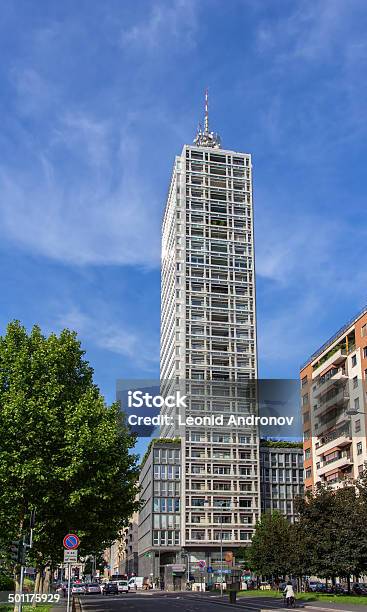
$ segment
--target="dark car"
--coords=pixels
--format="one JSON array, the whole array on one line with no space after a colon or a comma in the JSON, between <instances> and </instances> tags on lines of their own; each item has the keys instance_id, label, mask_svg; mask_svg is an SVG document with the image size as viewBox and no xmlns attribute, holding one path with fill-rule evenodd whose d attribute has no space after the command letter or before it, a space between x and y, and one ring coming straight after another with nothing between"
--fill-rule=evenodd
<instances>
[{"instance_id":1,"label":"dark car","mask_svg":"<svg viewBox=\"0 0 367 612\"><path fill-rule=\"evenodd\" d=\"M118 587L117 583L110 582L106 582L104 586L103 593L104 595L113 594L118 595Z\"/></svg>"}]
</instances>

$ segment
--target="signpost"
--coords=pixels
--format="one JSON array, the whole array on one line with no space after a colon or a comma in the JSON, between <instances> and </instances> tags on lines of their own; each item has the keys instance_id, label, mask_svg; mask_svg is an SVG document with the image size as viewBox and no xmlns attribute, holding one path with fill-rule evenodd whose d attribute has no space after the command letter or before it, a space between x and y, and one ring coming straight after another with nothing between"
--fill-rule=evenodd
<instances>
[{"instance_id":1,"label":"signpost","mask_svg":"<svg viewBox=\"0 0 367 612\"><path fill-rule=\"evenodd\" d=\"M64 563L76 563L77 561L78 551L76 550L64 550Z\"/></svg>"},{"instance_id":2,"label":"signpost","mask_svg":"<svg viewBox=\"0 0 367 612\"><path fill-rule=\"evenodd\" d=\"M66 563L68 568L68 580L67 603L67 612L71 611L70 601L71 581L71 564L77 562L78 547L80 543L79 537L75 534L68 534L63 538L64 554L64 563Z\"/></svg>"},{"instance_id":3,"label":"signpost","mask_svg":"<svg viewBox=\"0 0 367 612\"><path fill-rule=\"evenodd\" d=\"M64 548L68 549L69 550L73 550L78 548L80 543L79 537L75 534L68 534L64 537L63 542Z\"/></svg>"}]
</instances>

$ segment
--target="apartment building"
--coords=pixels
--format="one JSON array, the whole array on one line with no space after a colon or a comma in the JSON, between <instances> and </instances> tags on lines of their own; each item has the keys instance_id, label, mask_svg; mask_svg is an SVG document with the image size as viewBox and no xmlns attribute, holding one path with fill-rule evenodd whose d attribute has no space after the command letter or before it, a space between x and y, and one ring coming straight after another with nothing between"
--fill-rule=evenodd
<instances>
[{"instance_id":1,"label":"apartment building","mask_svg":"<svg viewBox=\"0 0 367 612\"><path fill-rule=\"evenodd\" d=\"M305 362L300 371L302 412L304 433L304 460L306 489L310 490L320 482L339 488L345 479L355 480L366 467L367 456L366 439L366 386L367 364L367 307L366 307L347 323L326 342Z\"/></svg>"},{"instance_id":2,"label":"apartment building","mask_svg":"<svg viewBox=\"0 0 367 612\"><path fill-rule=\"evenodd\" d=\"M260 461L261 471L260 475L261 487L261 507L262 513L276 511L281 512L291 524L296 521L295 499L304 494L303 458L303 447L302 443L280 442L262 440L260 446Z\"/></svg>"},{"instance_id":3,"label":"apartment building","mask_svg":"<svg viewBox=\"0 0 367 612\"><path fill-rule=\"evenodd\" d=\"M121 539L122 543L120 570L119 574L125 574L129 576L134 575L138 575L138 518L139 514L136 511L131 518L128 526L123 531Z\"/></svg>"},{"instance_id":4,"label":"apartment building","mask_svg":"<svg viewBox=\"0 0 367 612\"><path fill-rule=\"evenodd\" d=\"M255 399L249 383L257 378L257 363L252 171L251 154L221 148L219 136L209 130L207 96L204 129L198 131L193 145L184 145L181 154L175 159L162 226L161 323L161 384L167 390L174 384L184 384L188 404L182 418L234 413L244 415L255 411ZM253 427L241 428L211 425L184 425L177 430L175 408L165 408L160 412L174 418L160 429L162 438L180 436L182 463L180 545L189 555L190 567L195 567L199 559L214 567L219 564L222 549L234 551L250 542L260 510L259 459L259 443L257 430Z\"/></svg>"}]
</instances>

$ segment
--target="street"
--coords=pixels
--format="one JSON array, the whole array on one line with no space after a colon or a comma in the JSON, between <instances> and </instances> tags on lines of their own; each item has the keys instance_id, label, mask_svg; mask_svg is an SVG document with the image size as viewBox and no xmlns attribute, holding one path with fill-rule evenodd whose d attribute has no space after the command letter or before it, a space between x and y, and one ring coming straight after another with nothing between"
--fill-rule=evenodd
<instances>
[{"instance_id":1,"label":"street","mask_svg":"<svg viewBox=\"0 0 367 612\"><path fill-rule=\"evenodd\" d=\"M238 605L231 605L225 596L221 602L218 596L203 595L197 594L197 595L182 593L172 593L168 594L144 595L129 594L125 596L114 596L110 598L101 596L83 597L82 601L83 609L90 612L128 610L136 612L159 612L167 610L180 610L186 612L218 612L224 608L250 610L277 609L283 609L283 602L278 599L261 598L257 597L238 600Z\"/></svg>"},{"instance_id":2,"label":"street","mask_svg":"<svg viewBox=\"0 0 367 612\"><path fill-rule=\"evenodd\" d=\"M225 609L250 611L273 610L284 609L283 603L281 599L265 597L247 597L239 598L236 605L229 604L227 596L222 600L217 595L184 593L164 593L144 594L130 593L125 595L111 596L96 595L84 596L81 599L84 612L171 612L219 612ZM361 612L366 610L367 606L357 606L341 604L334 604L323 602L316 602L305 604L302 601L296 609L304 609L310 612L321 612L327 610L335 610L347 612Z\"/></svg>"},{"instance_id":3,"label":"street","mask_svg":"<svg viewBox=\"0 0 367 612\"><path fill-rule=\"evenodd\" d=\"M284 609L282 600L270 598L261 598L257 597L238 600L238 605L230 605L226 596L221 602L219 597L215 596L186 593L177 593L146 595L135 594L129 593L130 594L115 596L85 596L81 597L83 608L86 612L125 611L136 612L163 612L168 611L197 612L216 612L223 611L224 608L245 610Z\"/></svg>"}]
</instances>

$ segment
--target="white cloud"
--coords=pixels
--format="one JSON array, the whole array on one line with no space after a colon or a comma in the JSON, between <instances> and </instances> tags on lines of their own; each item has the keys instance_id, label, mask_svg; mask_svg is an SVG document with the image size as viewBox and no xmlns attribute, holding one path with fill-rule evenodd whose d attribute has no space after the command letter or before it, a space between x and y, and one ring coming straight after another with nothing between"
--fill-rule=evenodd
<instances>
[{"instance_id":1,"label":"white cloud","mask_svg":"<svg viewBox=\"0 0 367 612\"><path fill-rule=\"evenodd\" d=\"M302 0L294 5L294 10L270 22L261 22L257 32L258 49L262 52L274 52L279 60L303 59L320 61L322 55L328 55L336 44L340 47L339 42L340 29L345 25L345 21L351 13L349 5L341 0L316 0L312 2ZM351 0L350 4L354 4L354 7L358 6L358 2Z\"/></svg>"},{"instance_id":2,"label":"white cloud","mask_svg":"<svg viewBox=\"0 0 367 612\"><path fill-rule=\"evenodd\" d=\"M196 8L193 0L172 0L169 2L158 2L158 0L152 5L152 9L147 18L127 29L122 32L121 42L124 47L128 46L138 47L141 51L145 53L147 48L160 51L168 45L172 45L172 40L184 42L187 44L194 44L195 40L194 38L197 28Z\"/></svg>"},{"instance_id":3,"label":"white cloud","mask_svg":"<svg viewBox=\"0 0 367 612\"><path fill-rule=\"evenodd\" d=\"M142 368L145 372L156 371L159 360L159 355L158 340L156 343L150 338L135 329L131 329L124 323L111 322L111 314L105 304L99 304L97 309L91 314L82 311L78 308L74 306L60 315L57 320L57 326L60 328L66 328L77 331L81 337L91 342L97 347L127 358L138 367Z\"/></svg>"},{"instance_id":4,"label":"white cloud","mask_svg":"<svg viewBox=\"0 0 367 612\"><path fill-rule=\"evenodd\" d=\"M153 185L148 182L144 185L144 169L139 139L135 137L127 119L120 132L114 133L112 124L107 121L102 122L86 114L68 112L62 115L52 131L47 144L33 142L33 154L24 165L7 165L4 160L0 165L0 212L1 234L24 248L53 259L75 265L94 264L119 264L155 267L159 262L160 226L160 211L163 205L150 190Z\"/></svg>"}]
</instances>

